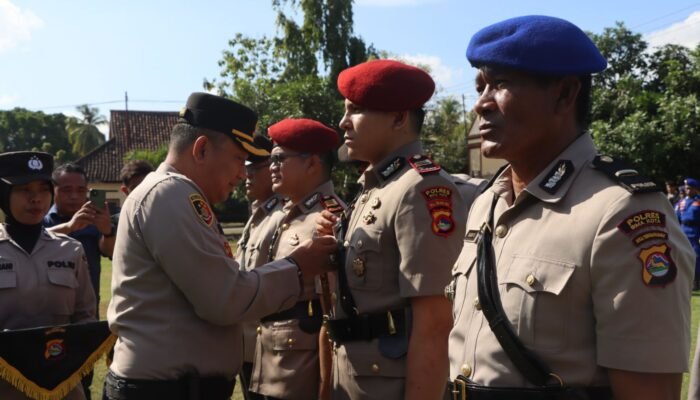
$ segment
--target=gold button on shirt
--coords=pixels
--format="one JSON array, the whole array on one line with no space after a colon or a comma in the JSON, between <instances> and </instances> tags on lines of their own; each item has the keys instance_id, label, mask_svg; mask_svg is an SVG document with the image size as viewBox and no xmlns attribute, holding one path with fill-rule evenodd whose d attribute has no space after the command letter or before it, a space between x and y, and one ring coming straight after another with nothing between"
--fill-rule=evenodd
<instances>
[{"instance_id":1,"label":"gold button on shirt","mask_svg":"<svg viewBox=\"0 0 700 400\"><path fill-rule=\"evenodd\" d=\"M462 373L463 366L472 365L471 379L481 385L523 387L530 386L507 357L489 327L488 322L476 306L477 288L477 232L487 219L494 195L499 197L494 211L495 238L493 242L499 293L508 322L525 346L538 355L549 368L571 386L608 385L605 368L649 372L678 373L687 369L689 348L690 284L694 269L694 254L682 232L669 201L660 193L632 194L607 176L591 166L596 152L589 134L582 134L515 198L508 167L473 204L462 250L455 265L454 326L449 338L450 379ZM568 165L568 178L553 179L548 175L560 165ZM655 235L643 235L649 232L662 232Z\"/></svg>"}]
</instances>

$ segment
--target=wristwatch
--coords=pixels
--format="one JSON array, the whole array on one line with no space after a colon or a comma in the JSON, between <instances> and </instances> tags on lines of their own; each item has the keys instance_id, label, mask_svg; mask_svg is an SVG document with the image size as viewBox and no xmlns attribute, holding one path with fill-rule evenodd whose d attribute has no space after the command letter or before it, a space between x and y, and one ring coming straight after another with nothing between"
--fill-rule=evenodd
<instances>
[{"instance_id":1,"label":"wristwatch","mask_svg":"<svg viewBox=\"0 0 700 400\"><path fill-rule=\"evenodd\" d=\"M103 237L108 238L112 237L116 235L116 226L113 224L111 224L111 229L109 233L107 234L103 234Z\"/></svg>"}]
</instances>

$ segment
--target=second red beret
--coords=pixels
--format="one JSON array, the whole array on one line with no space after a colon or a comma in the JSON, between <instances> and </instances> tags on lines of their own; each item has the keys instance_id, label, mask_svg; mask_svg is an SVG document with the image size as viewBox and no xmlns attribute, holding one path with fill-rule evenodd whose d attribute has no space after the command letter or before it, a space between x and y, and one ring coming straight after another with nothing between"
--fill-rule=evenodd
<instances>
[{"instance_id":1,"label":"second red beret","mask_svg":"<svg viewBox=\"0 0 700 400\"><path fill-rule=\"evenodd\" d=\"M303 119L285 119L274 124L268 128L268 133L270 137L276 145L283 146L302 153L323 153L335 150L339 143L339 136L336 131L315 120L301 118Z\"/></svg>"},{"instance_id":2,"label":"second red beret","mask_svg":"<svg viewBox=\"0 0 700 400\"><path fill-rule=\"evenodd\" d=\"M372 60L346 69L340 73L337 83L340 93L354 103L372 110L383 111L403 111L416 109L422 107L430 98L434 94L435 84L431 76L421 69L394 60Z\"/></svg>"}]
</instances>

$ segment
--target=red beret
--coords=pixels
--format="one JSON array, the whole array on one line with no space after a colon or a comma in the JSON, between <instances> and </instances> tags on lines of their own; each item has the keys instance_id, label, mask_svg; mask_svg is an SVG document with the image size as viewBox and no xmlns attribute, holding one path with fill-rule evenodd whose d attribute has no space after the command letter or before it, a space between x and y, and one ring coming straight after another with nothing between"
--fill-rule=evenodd
<instances>
[{"instance_id":1,"label":"red beret","mask_svg":"<svg viewBox=\"0 0 700 400\"><path fill-rule=\"evenodd\" d=\"M277 145L286 147L301 153L325 153L333 150L339 145L339 136L336 131L315 120L314 119L285 119L272 125L268 129L268 134L273 141Z\"/></svg>"},{"instance_id":2,"label":"red beret","mask_svg":"<svg viewBox=\"0 0 700 400\"><path fill-rule=\"evenodd\" d=\"M427 102L433 94L435 89L435 83L428 73L418 68L394 60L372 60L347 69L340 73L337 84L340 92L343 96L354 103L372 110L383 111L403 111L417 109Z\"/></svg>"}]
</instances>

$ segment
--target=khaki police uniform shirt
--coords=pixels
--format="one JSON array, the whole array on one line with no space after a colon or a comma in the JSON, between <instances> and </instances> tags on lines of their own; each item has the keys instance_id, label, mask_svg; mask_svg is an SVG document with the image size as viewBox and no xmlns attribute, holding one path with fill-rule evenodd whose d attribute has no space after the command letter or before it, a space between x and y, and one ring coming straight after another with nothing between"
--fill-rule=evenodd
<instances>
[{"instance_id":1,"label":"khaki police uniform shirt","mask_svg":"<svg viewBox=\"0 0 700 400\"><path fill-rule=\"evenodd\" d=\"M536 353L566 384L584 386L608 384L605 368L654 373L678 373L686 370L689 350L690 288L694 255L677 222L672 207L661 193L632 194L591 165L596 153L590 134L583 134L531 182L515 201L509 168L505 170L471 208L463 249L454 267L454 326L449 339L450 374L452 380L461 373L482 386L530 386L513 365L498 343L480 309L477 291L476 254L479 229L487 219L494 195L498 197L494 215L493 243L499 292L504 310L513 329L526 347Z\"/></svg>"},{"instance_id":2,"label":"khaki police uniform shirt","mask_svg":"<svg viewBox=\"0 0 700 400\"><path fill-rule=\"evenodd\" d=\"M45 326L60 325L95 320L95 295L90 281L86 258L81 243L65 235L53 233L43 230L31 254L28 254L10 238L4 225L0 225L0 330L9 330ZM4 400L26 399L28 398L0 378L0 398ZM73 400L86 398L79 384L65 399Z\"/></svg>"},{"instance_id":3,"label":"khaki police uniform shirt","mask_svg":"<svg viewBox=\"0 0 700 400\"><path fill-rule=\"evenodd\" d=\"M450 269L459 254L465 225L464 202L458 194L450 176L425 158L414 159L415 155L423 154L420 142L415 141L399 149L375 167L368 168L361 177L362 192L354 205L345 238L346 256L343 267L359 314L383 313L408 307L412 297L443 295L444 286L450 281ZM387 400L404 398L407 341L400 342L373 340L368 342L359 341L346 342L338 346L334 359L334 399L376 399ZM347 316L339 303L335 310L339 319ZM411 160L418 165L412 168Z\"/></svg>"},{"instance_id":4,"label":"khaki police uniform shirt","mask_svg":"<svg viewBox=\"0 0 700 400\"><path fill-rule=\"evenodd\" d=\"M281 218L273 217L276 211L281 209L283 205L283 200L281 196L275 194L260 204L253 204L253 212L246 224L236 249L235 259L239 264L241 270L249 271L268 262L270 241ZM255 351L256 333L258 321L246 322L242 323L244 342L244 362L252 363Z\"/></svg>"},{"instance_id":5,"label":"khaki police uniform shirt","mask_svg":"<svg viewBox=\"0 0 700 400\"><path fill-rule=\"evenodd\" d=\"M281 399L300 400L314 399L318 394L320 379L318 333L308 333L299 328L299 319L282 321L261 322L256 348L255 359L251 381L251 391ZM326 204L334 204L345 209L345 204L335 195L332 181L326 181L297 204L287 203L283 210L276 213L282 217L271 251L272 257L278 259L287 256L295 250L300 243L315 236L316 221ZM318 279L307 278L304 282L304 292L300 299L306 302L318 299L321 292ZM321 316L322 310L311 308L317 317Z\"/></svg>"},{"instance_id":6,"label":"khaki police uniform shirt","mask_svg":"<svg viewBox=\"0 0 700 400\"><path fill-rule=\"evenodd\" d=\"M284 260L269 264L248 272L241 271L204 195L194 182L164 162L155 173L151 173L127 198L121 212L113 261L112 296L107 315L111 331L118 336L111 369L117 376L134 379L172 380L194 371L203 376L222 376L231 380L239 369L243 358L241 321L255 319L288 308L297 302L300 291L296 266Z\"/></svg>"},{"instance_id":7,"label":"khaki police uniform shirt","mask_svg":"<svg viewBox=\"0 0 700 400\"><path fill-rule=\"evenodd\" d=\"M459 174L451 174L450 176L465 204L464 212L468 213L470 206L483 190L488 183L488 181L484 179L472 177L466 174L461 173Z\"/></svg>"},{"instance_id":8,"label":"khaki police uniform shirt","mask_svg":"<svg viewBox=\"0 0 700 400\"><path fill-rule=\"evenodd\" d=\"M696 347L695 354L693 358L693 362L692 367L690 371L690 381L688 391L688 400L700 400L700 346L697 345L700 341L700 329L698 329L696 342Z\"/></svg>"}]
</instances>

